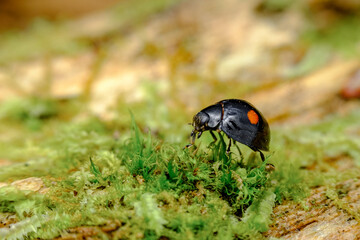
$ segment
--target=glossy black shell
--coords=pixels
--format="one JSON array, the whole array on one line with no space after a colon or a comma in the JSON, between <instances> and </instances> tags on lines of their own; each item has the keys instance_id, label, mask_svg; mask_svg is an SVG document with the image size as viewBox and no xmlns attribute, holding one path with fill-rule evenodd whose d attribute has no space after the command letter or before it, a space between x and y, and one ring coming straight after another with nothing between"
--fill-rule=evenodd
<instances>
[{"instance_id":1,"label":"glossy black shell","mask_svg":"<svg viewBox=\"0 0 360 240\"><path fill-rule=\"evenodd\" d=\"M268 123L261 113L252 105L246 101L237 99L226 99L228 100L223 100L202 110L194 116L195 130L200 132L208 130L221 130L230 138L234 139L236 141L246 145L255 151L263 150L268 151L269 150L270 134L270 129ZM251 123L248 114L252 109L258 117L258 121Z\"/></svg>"}]
</instances>

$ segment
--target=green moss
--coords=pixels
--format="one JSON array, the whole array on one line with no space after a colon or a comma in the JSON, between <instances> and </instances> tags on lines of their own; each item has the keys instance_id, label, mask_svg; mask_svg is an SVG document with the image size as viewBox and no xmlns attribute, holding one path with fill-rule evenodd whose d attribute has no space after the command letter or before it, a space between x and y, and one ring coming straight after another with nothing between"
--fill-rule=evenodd
<instances>
[{"instance_id":1,"label":"green moss","mask_svg":"<svg viewBox=\"0 0 360 240\"><path fill-rule=\"evenodd\" d=\"M59 111L48 120L42 120L42 127L36 131L28 130L26 121L18 119L16 124L27 137L28 145L14 144L21 150L16 154L8 154L9 159L18 163L0 168L1 181L32 176L42 177L50 191L43 195L24 192L14 189L0 188L0 211L18 214L20 232L6 232L7 236L21 236L45 238L54 238L67 229L80 226L97 226L106 224L110 221L119 222L121 226L110 234L103 232L98 236L113 237L126 236L131 239L141 232L142 238L157 239L162 236L172 239L216 238L221 239L262 239L261 233L267 230L271 220L272 207L286 199L300 202L307 196L311 187L349 178L356 176L356 171L333 174L332 167L322 160L330 156L346 155L356 161L359 151L356 147L360 138L355 134L358 130L357 120L359 116L357 112L346 116L334 116L318 124L296 128L273 128L272 153L267 154L266 161L262 163L259 156L246 147L241 146L242 156L234 145L230 155L226 155L226 136L220 135L218 143L210 144L212 137L205 133L202 139L197 141L197 147L183 150L186 141L183 133L183 140L178 142L164 141L170 129L159 127L157 133L141 131L133 116L131 122L103 122L93 116L80 121L62 121L63 111ZM153 119L143 118L141 110L135 108L134 114L137 119ZM275 165L275 171L267 172L267 162ZM19 141L16 137L12 137L8 146ZM0 120L6 123L11 115L7 115ZM145 130L147 122L142 121L140 126ZM310 168L314 165L321 166L320 170ZM28 223L29 219L34 219L34 224Z\"/></svg>"}]
</instances>

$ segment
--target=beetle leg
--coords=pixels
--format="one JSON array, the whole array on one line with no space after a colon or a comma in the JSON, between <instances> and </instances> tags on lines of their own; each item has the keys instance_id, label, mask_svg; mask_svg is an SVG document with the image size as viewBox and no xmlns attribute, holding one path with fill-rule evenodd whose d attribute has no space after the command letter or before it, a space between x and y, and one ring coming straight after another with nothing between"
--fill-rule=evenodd
<instances>
[{"instance_id":1,"label":"beetle leg","mask_svg":"<svg viewBox=\"0 0 360 240\"><path fill-rule=\"evenodd\" d=\"M265 159L264 155L260 150L259 152L262 160L264 163Z\"/></svg>"},{"instance_id":2,"label":"beetle leg","mask_svg":"<svg viewBox=\"0 0 360 240\"><path fill-rule=\"evenodd\" d=\"M230 152L231 143L232 139L230 137L228 147L226 153L229 154Z\"/></svg>"},{"instance_id":3,"label":"beetle leg","mask_svg":"<svg viewBox=\"0 0 360 240\"><path fill-rule=\"evenodd\" d=\"M200 136L201 138L202 132L199 132L197 137L199 140Z\"/></svg>"},{"instance_id":4,"label":"beetle leg","mask_svg":"<svg viewBox=\"0 0 360 240\"><path fill-rule=\"evenodd\" d=\"M275 166L273 164L269 163L267 163L265 168L267 172L271 172L275 170ZM261 158L264 163L265 159L264 154L260 151L259 150Z\"/></svg>"}]
</instances>

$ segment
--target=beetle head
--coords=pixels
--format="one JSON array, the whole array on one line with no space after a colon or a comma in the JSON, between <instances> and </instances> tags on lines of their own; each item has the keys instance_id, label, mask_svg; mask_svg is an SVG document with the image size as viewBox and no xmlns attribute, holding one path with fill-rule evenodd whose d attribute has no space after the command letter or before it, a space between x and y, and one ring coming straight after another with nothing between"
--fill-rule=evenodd
<instances>
[{"instance_id":1,"label":"beetle head","mask_svg":"<svg viewBox=\"0 0 360 240\"><path fill-rule=\"evenodd\" d=\"M203 131L205 131L208 125L209 119L210 119L209 115L203 112L200 112L194 116L193 119L192 125L194 128L192 132L191 133L191 144L187 145L189 146L193 145L195 141L196 136L197 134L197 138L201 138L199 137L201 136Z\"/></svg>"},{"instance_id":2,"label":"beetle head","mask_svg":"<svg viewBox=\"0 0 360 240\"><path fill-rule=\"evenodd\" d=\"M206 128L210 119L209 115L208 114L203 112L200 112L194 116L192 126L193 124L194 130L194 132L201 132L205 130L206 130Z\"/></svg>"}]
</instances>

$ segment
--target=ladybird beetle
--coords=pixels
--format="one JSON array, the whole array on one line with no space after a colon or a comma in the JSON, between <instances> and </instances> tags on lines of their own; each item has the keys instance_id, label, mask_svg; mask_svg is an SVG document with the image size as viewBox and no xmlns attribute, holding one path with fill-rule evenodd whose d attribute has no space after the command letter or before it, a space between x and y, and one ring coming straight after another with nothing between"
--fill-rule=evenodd
<instances>
[{"instance_id":1,"label":"ladybird beetle","mask_svg":"<svg viewBox=\"0 0 360 240\"><path fill-rule=\"evenodd\" d=\"M262 161L266 160L261 150L267 151L269 150L270 132L269 124L261 113L251 104L245 100L233 99L227 99L205 108L196 114L193 118L192 126L195 127L191 133L191 144L186 145L186 149L194 144L196 137L199 139L203 132L209 130L215 142L217 139L213 132L214 131L220 132L222 131L229 137L229 144L227 149L227 153L230 153L231 141L235 142L236 141L248 146L254 151L258 151L260 153Z\"/></svg>"}]
</instances>

